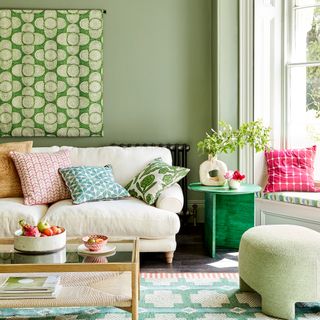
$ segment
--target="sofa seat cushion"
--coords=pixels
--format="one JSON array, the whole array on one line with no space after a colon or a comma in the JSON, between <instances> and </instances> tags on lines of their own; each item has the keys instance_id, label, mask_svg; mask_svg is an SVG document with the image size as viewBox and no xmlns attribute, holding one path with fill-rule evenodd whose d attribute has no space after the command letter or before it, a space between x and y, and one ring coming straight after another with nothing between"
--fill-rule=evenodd
<instances>
[{"instance_id":1,"label":"sofa seat cushion","mask_svg":"<svg viewBox=\"0 0 320 320\"><path fill-rule=\"evenodd\" d=\"M36 225L45 214L48 208L46 205L39 205L29 206L23 204L24 200L23 198L0 198L0 214L2 223L0 230L0 237L12 237L14 232L19 228L18 222L22 219L26 220L26 222L32 225Z\"/></svg>"},{"instance_id":2,"label":"sofa seat cushion","mask_svg":"<svg viewBox=\"0 0 320 320\"><path fill-rule=\"evenodd\" d=\"M266 193L261 196L263 197L261 198L275 201L279 201L288 203L297 204L313 207L320 207L320 192L275 192L273 193Z\"/></svg>"},{"instance_id":3,"label":"sofa seat cushion","mask_svg":"<svg viewBox=\"0 0 320 320\"><path fill-rule=\"evenodd\" d=\"M178 216L174 213L147 205L143 201L133 198L125 198L127 199L92 202L84 203L77 205L73 205L70 199L60 201L52 205L48 210L45 219L51 224L65 227L67 231L67 236L82 236L92 234L104 234L110 236L137 236L143 238L161 238L174 235L179 231L180 223Z\"/></svg>"}]
</instances>

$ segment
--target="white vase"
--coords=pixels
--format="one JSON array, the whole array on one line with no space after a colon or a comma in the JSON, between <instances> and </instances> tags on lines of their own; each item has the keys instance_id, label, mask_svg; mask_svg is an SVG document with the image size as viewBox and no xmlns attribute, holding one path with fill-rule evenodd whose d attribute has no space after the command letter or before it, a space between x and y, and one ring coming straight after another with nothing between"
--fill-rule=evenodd
<instances>
[{"instance_id":1,"label":"white vase","mask_svg":"<svg viewBox=\"0 0 320 320\"><path fill-rule=\"evenodd\" d=\"M230 179L228 182L230 190L231 189L239 189L240 187L240 181L238 180Z\"/></svg>"},{"instance_id":2,"label":"white vase","mask_svg":"<svg viewBox=\"0 0 320 320\"><path fill-rule=\"evenodd\" d=\"M200 180L201 184L209 186L221 186L225 184L226 180L224 177L225 173L227 172L227 168L226 164L222 161L217 159L217 156L208 155L208 160L207 160L203 162L200 166L199 170ZM213 177L212 173L214 173Z\"/></svg>"}]
</instances>

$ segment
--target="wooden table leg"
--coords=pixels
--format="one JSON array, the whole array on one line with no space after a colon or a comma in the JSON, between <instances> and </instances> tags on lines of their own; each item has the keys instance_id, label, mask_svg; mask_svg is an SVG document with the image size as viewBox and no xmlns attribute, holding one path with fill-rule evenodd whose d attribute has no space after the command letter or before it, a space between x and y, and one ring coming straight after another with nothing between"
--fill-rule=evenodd
<instances>
[{"instance_id":1,"label":"wooden table leg","mask_svg":"<svg viewBox=\"0 0 320 320\"><path fill-rule=\"evenodd\" d=\"M216 253L216 195L212 193L206 192L205 195L205 243L211 257L214 257Z\"/></svg>"},{"instance_id":2,"label":"wooden table leg","mask_svg":"<svg viewBox=\"0 0 320 320\"><path fill-rule=\"evenodd\" d=\"M135 261L133 264L131 273L132 277L131 279L132 293L132 305L131 309L132 315L132 320L138 320L139 316L138 310L139 306L140 290L140 262L139 239L137 239L136 248Z\"/></svg>"},{"instance_id":3,"label":"wooden table leg","mask_svg":"<svg viewBox=\"0 0 320 320\"><path fill-rule=\"evenodd\" d=\"M138 320L138 316L139 294L139 271L137 270L133 270L132 273L132 320Z\"/></svg>"}]
</instances>

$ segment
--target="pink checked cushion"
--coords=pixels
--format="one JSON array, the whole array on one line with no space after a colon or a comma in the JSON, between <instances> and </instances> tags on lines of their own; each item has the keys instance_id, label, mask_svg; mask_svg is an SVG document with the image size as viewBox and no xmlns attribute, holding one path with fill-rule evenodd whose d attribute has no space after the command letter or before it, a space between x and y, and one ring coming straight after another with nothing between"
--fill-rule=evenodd
<instances>
[{"instance_id":1,"label":"pink checked cushion","mask_svg":"<svg viewBox=\"0 0 320 320\"><path fill-rule=\"evenodd\" d=\"M63 168L71 166L70 155L68 150L64 150L59 152L47 153L28 153L10 152L10 155L14 162L21 181L21 184L24 197L24 202L26 205L45 204L52 203L64 199L70 198L70 194L63 180L58 171L59 168Z\"/></svg>"},{"instance_id":2,"label":"pink checked cushion","mask_svg":"<svg viewBox=\"0 0 320 320\"><path fill-rule=\"evenodd\" d=\"M268 177L268 181L264 191L265 192L291 191L312 192L317 191L314 182L314 161L316 153L316 146L299 149L290 149L266 151L265 154L267 165Z\"/></svg>"}]
</instances>

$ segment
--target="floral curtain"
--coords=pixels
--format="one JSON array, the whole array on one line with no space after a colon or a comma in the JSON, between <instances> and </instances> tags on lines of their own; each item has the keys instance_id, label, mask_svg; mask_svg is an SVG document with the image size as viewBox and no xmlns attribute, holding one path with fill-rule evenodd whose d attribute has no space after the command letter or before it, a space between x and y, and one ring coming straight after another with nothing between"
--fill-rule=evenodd
<instances>
[{"instance_id":1,"label":"floral curtain","mask_svg":"<svg viewBox=\"0 0 320 320\"><path fill-rule=\"evenodd\" d=\"M103 136L103 12L99 10L0 10L0 136Z\"/></svg>"}]
</instances>

